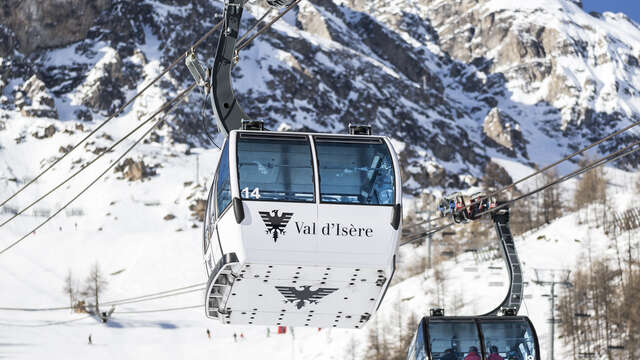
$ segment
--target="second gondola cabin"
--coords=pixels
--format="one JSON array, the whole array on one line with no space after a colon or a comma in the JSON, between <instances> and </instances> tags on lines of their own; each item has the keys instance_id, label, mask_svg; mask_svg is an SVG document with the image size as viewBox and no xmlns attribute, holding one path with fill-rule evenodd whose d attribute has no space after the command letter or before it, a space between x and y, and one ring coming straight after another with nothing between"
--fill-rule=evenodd
<instances>
[{"instance_id":1,"label":"second gondola cabin","mask_svg":"<svg viewBox=\"0 0 640 360\"><path fill-rule=\"evenodd\" d=\"M408 350L406 360L467 360L471 359L484 360L540 360L540 352L538 338L532 323L526 316L478 316L474 317L454 316L431 316L423 318L419 325Z\"/></svg>"},{"instance_id":2,"label":"second gondola cabin","mask_svg":"<svg viewBox=\"0 0 640 360\"><path fill-rule=\"evenodd\" d=\"M401 222L401 184L397 156L387 137L369 135L366 128L360 130L362 134L341 135L308 133L278 133L250 130L232 130L224 145L208 201L204 232L204 261L209 278L205 300L206 314L227 324L281 325L323 327L360 328L378 308L394 273Z\"/></svg>"}]
</instances>

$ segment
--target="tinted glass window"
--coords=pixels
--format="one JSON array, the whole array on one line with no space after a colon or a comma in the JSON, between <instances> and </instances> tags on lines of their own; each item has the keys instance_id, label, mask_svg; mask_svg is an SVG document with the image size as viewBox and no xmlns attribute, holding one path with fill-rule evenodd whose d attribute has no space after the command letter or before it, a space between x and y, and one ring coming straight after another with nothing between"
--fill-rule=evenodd
<instances>
[{"instance_id":1,"label":"tinted glass window","mask_svg":"<svg viewBox=\"0 0 640 360\"><path fill-rule=\"evenodd\" d=\"M204 230L203 234L204 242L203 247L205 254L209 245L214 219L212 208L213 208L213 197L214 187L212 183L207 202L207 205L204 222Z\"/></svg>"},{"instance_id":2,"label":"tinted glass window","mask_svg":"<svg viewBox=\"0 0 640 360\"><path fill-rule=\"evenodd\" d=\"M424 337L423 326L423 322L419 323L418 328L417 334L415 342L416 360L425 360L426 358L426 351Z\"/></svg>"},{"instance_id":3,"label":"tinted glass window","mask_svg":"<svg viewBox=\"0 0 640 360\"><path fill-rule=\"evenodd\" d=\"M382 141L374 143L341 142L324 139L316 139L316 145L319 167L321 198L321 202L384 205L394 204L394 176L392 159L387 147Z\"/></svg>"},{"instance_id":4,"label":"tinted glass window","mask_svg":"<svg viewBox=\"0 0 640 360\"><path fill-rule=\"evenodd\" d=\"M480 344L476 326L474 322L443 322L431 321L429 324L429 332L431 351L433 360L481 360Z\"/></svg>"},{"instance_id":5,"label":"tinted glass window","mask_svg":"<svg viewBox=\"0 0 640 360\"><path fill-rule=\"evenodd\" d=\"M412 340L408 351L406 360L426 360L426 351L425 347L423 327L422 323L419 324Z\"/></svg>"},{"instance_id":6,"label":"tinted glass window","mask_svg":"<svg viewBox=\"0 0 640 360\"><path fill-rule=\"evenodd\" d=\"M230 179L229 174L229 162L228 141L223 149L218 168L216 188L217 216L219 216L224 209L228 206L231 201Z\"/></svg>"},{"instance_id":7,"label":"tinted glass window","mask_svg":"<svg viewBox=\"0 0 640 360\"><path fill-rule=\"evenodd\" d=\"M240 192L243 199L277 201L295 201L314 202L314 193L313 169L310 144L307 137L288 137L276 138L244 137L238 138L238 171Z\"/></svg>"},{"instance_id":8,"label":"tinted glass window","mask_svg":"<svg viewBox=\"0 0 640 360\"><path fill-rule=\"evenodd\" d=\"M414 334L414 337L411 342L407 353L406 360L414 360L416 359L416 355L415 353L416 351L415 346L416 334Z\"/></svg>"},{"instance_id":9,"label":"tinted glass window","mask_svg":"<svg viewBox=\"0 0 640 360\"><path fill-rule=\"evenodd\" d=\"M526 321L487 321L481 322L481 328L483 333L488 360L531 360L536 358L535 349L535 343L533 337L533 333Z\"/></svg>"}]
</instances>

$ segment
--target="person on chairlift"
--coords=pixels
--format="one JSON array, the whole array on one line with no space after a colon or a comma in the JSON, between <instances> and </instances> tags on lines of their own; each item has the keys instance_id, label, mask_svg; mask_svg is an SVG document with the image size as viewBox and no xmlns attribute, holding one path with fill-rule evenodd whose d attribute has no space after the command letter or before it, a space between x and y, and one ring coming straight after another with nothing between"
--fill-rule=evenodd
<instances>
[{"instance_id":1,"label":"person on chairlift","mask_svg":"<svg viewBox=\"0 0 640 360\"><path fill-rule=\"evenodd\" d=\"M504 358L503 357L499 355L497 346L493 345L491 346L490 347L490 354L488 358L488 360L504 360Z\"/></svg>"},{"instance_id":2,"label":"person on chairlift","mask_svg":"<svg viewBox=\"0 0 640 360\"><path fill-rule=\"evenodd\" d=\"M478 355L478 350L476 346L471 346L468 353L465 357L464 360L481 360L481 358L479 354Z\"/></svg>"}]
</instances>

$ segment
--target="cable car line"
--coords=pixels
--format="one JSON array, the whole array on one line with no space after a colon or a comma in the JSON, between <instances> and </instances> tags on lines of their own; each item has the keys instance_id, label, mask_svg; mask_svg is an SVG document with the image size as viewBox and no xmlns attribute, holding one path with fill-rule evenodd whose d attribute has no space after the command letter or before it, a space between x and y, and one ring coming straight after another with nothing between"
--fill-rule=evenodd
<instances>
[{"instance_id":1,"label":"cable car line","mask_svg":"<svg viewBox=\"0 0 640 360\"><path fill-rule=\"evenodd\" d=\"M300 2L302 0L296 0L287 6L285 10L281 12L268 23L248 39L242 43L237 46L235 50L236 55L244 48L250 44L254 39L263 33L267 30L277 21L281 18Z\"/></svg>"},{"instance_id":2,"label":"cable car line","mask_svg":"<svg viewBox=\"0 0 640 360\"><path fill-rule=\"evenodd\" d=\"M155 297L149 300L156 300L155 296L160 295L167 295L163 298L181 295L189 292L182 292L173 294L174 292L179 291L185 290L191 288L205 285L207 283L199 283L174 289L148 294L135 297L116 300L107 301L102 303L104 305L120 305L125 302L151 297ZM64 307L33 308L0 307L0 311L17 311L34 312L47 311L70 310L74 307L66 306ZM201 291L203 289L196 289L190 292Z\"/></svg>"},{"instance_id":3,"label":"cable car line","mask_svg":"<svg viewBox=\"0 0 640 360\"><path fill-rule=\"evenodd\" d=\"M92 160L85 164L78 170L57 185L22 209L0 224L0 228L13 220L41 201L60 188L75 177L104 156L113 151L121 143L151 121L152 121L156 114L148 118L133 129L108 148L99 154Z\"/></svg>"},{"instance_id":4,"label":"cable car line","mask_svg":"<svg viewBox=\"0 0 640 360\"><path fill-rule=\"evenodd\" d=\"M105 305L124 305L129 304L149 301L161 299L176 296L202 291L206 288L196 288L198 289L185 290L185 291L152 297L148 297L143 299L127 301L108 302L102 303Z\"/></svg>"},{"instance_id":5,"label":"cable car line","mask_svg":"<svg viewBox=\"0 0 640 360\"><path fill-rule=\"evenodd\" d=\"M0 208L10 201L41 177L76 149L103 127L123 111L147 90L180 62L186 58L186 53L176 59L157 76L146 85L137 93L111 115L77 143L68 151L24 185L0 204ZM224 22L220 21L202 37L191 46L192 49L197 48L200 44L217 30Z\"/></svg>"},{"instance_id":6,"label":"cable car line","mask_svg":"<svg viewBox=\"0 0 640 360\"><path fill-rule=\"evenodd\" d=\"M478 213L476 216L480 216L494 212L499 209L503 208L514 202L535 194L548 188L566 181L594 168L622 158L640 150L640 146L634 149L635 146L640 145L640 141L637 141L613 153L594 161L589 164L574 171L550 183L510 200L505 201L503 204L499 205L495 208ZM436 233L455 224L455 222L450 223L439 227L427 232L406 235L410 238L403 241L400 246L419 240L425 237Z\"/></svg>"},{"instance_id":7,"label":"cable car line","mask_svg":"<svg viewBox=\"0 0 640 360\"><path fill-rule=\"evenodd\" d=\"M114 313L123 314L128 314L149 313L165 312L174 311L184 310L188 309L201 308L205 305L203 304L200 304L196 305L180 307L168 308L149 310L144 310L122 311L114 311Z\"/></svg>"},{"instance_id":8,"label":"cable car line","mask_svg":"<svg viewBox=\"0 0 640 360\"><path fill-rule=\"evenodd\" d=\"M488 194L485 198L490 198L499 194L507 190L512 189L517 185L537 175L545 172L568 160L589 150L596 146L621 134L639 125L640 125L640 121L631 124L615 132L610 134L599 140L571 154L528 175L514 182ZM411 228L446 218L448 216L442 216L409 225L408 227Z\"/></svg>"},{"instance_id":9,"label":"cable car line","mask_svg":"<svg viewBox=\"0 0 640 360\"><path fill-rule=\"evenodd\" d=\"M85 187L75 196L54 213L30 231L14 242L0 251L0 255L1 255L25 239L34 232L38 230L61 212L78 198L91 187L109 171L115 166L137 145L160 124L164 121L164 118L160 118L119 157L113 162L97 177L88 185ZM160 113L175 104L177 105L178 101L183 99L187 95L195 88L196 84L193 84L186 89L182 91L179 95L167 102L156 111L150 118L152 119ZM172 109L176 107L175 106L170 108Z\"/></svg>"},{"instance_id":10,"label":"cable car line","mask_svg":"<svg viewBox=\"0 0 640 360\"><path fill-rule=\"evenodd\" d=\"M167 290L154 293L150 294L143 295L135 297L115 300L104 302L109 304L114 303L118 303L126 301L135 300L154 296L163 295L192 288L207 285L205 284L207 283L203 282L201 283L195 284L175 289Z\"/></svg>"},{"instance_id":11,"label":"cable car line","mask_svg":"<svg viewBox=\"0 0 640 360\"><path fill-rule=\"evenodd\" d=\"M93 317L92 315L88 315L79 318L68 320L52 322L47 322L39 324L25 324L11 323L5 322L0 320L0 326L13 327L43 327L52 326L70 323L86 319ZM203 307L203 304L199 304L197 305L178 307L147 310L120 311L114 311L114 313L123 314L133 314L150 313L167 312L176 311L199 308Z\"/></svg>"},{"instance_id":12,"label":"cable car line","mask_svg":"<svg viewBox=\"0 0 640 360\"><path fill-rule=\"evenodd\" d=\"M271 12L275 8L271 7L256 21L256 23L249 28L242 37L237 40L238 43L242 43L246 38Z\"/></svg>"},{"instance_id":13,"label":"cable car line","mask_svg":"<svg viewBox=\"0 0 640 360\"><path fill-rule=\"evenodd\" d=\"M640 141L636 141L630 145L609 155L597 160L586 166L574 172L564 176L539 188L505 202L506 204L499 205L495 208L478 213L477 216L481 216L495 211L506 206L509 204L535 194L548 188L571 179L592 169L627 156L639 150L640 150L640 147L633 149L635 146L640 145Z\"/></svg>"},{"instance_id":14,"label":"cable car line","mask_svg":"<svg viewBox=\"0 0 640 360\"><path fill-rule=\"evenodd\" d=\"M44 327L65 324L82 320L87 319L93 317L92 315L88 315L79 318L68 320L52 322L47 322L39 324L25 324L11 323L5 322L0 320L0 326L13 327ZM197 305L168 308L145 310L119 311L114 311L114 313L121 314L133 314L150 313L167 312L176 311L199 308L203 307L204 304L199 304Z\"/></svg>"},{"instance_id":15,"label":"cable car line","mask_svg":"<svg viewBox=\"0 0 640 360\"><path fill-rule=\"evenodd\" d=\"M74 322L81 320L83 320L91 317L91 315L86 316L74 319L61 321L51 322L47 322L39 324L27 324L9 323L1 321L0 322L0 326L15 327L42 327L58 325Z\"/></svg>"}]
</instances>

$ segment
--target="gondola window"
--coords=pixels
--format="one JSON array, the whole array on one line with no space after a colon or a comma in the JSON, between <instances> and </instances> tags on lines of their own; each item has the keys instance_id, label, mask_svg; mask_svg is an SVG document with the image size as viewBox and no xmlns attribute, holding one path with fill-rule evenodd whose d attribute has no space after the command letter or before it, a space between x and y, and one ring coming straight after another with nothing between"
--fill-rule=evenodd
<instances>
[{"instance_id":1,"label":"gondola window","mask_svg":"<svg viewBox=\"0 0 640 360\"><path fill-rule=\"evenodd\" d=\"M393 162L387 146L381 141L373 141L359 142L355 141L343 142L321 138L316 140L316 146L318 159L320 180L321 201L327 203L337 203L379 205L393 205L395 196Z\"/></svg>"},{"instance_id":2,"label":"gondola window","mask_svg":"<svg viewBox=\"0 0 640 360\"><path fill-rule=\"evenodd\" d=\"M243 199L254 200L307 202L314 202L314 192L313 169L310 144L307 137L280 137L276 138L240 137L238 141L238 171L240 194Z\"/></svg>"},{"instance_id":3,"label":"gondola window","mask_svg":"<svg viewBox=\"0 0 640 360\"><path fill-rule=\"evenodd\" d=\"M498 353L503 358L508 360L517 359L535 359L535 346L532 331L526 321L504 321L498 322L486 321L481 323L482 332L484 336L485 347L489 356L492 349Z\"/></svg>"},{"instance_id":4,"label":"gondola window","mask_svg":"<svg viewBox=\"0 0 640 360\"><path fill-rule=\"evenodd\" d=\"M217 215L219 216L229 204L231 201L231 195L229 170L228 141L224 148L219 162L218 171L217 183L216 187L217 203Z\"/></svg>"},{"instance_id":5,"label":"gondola window","mask_svg":"<svg viewBox=\"0 0 640 360\"><path fill-rule=\"evenodd\" d=\"M429 325L430 345L433 360L441 360L462 360L471 352L475 352L479 354L481 349L476 325L473 321L441 322L430 321Z\"/></svg>"}]
</instances>

